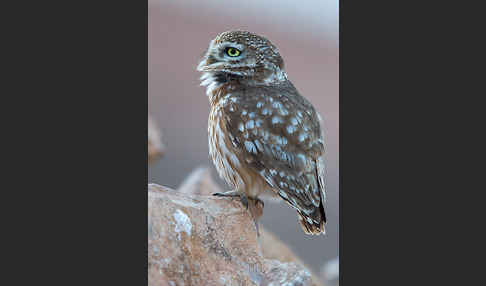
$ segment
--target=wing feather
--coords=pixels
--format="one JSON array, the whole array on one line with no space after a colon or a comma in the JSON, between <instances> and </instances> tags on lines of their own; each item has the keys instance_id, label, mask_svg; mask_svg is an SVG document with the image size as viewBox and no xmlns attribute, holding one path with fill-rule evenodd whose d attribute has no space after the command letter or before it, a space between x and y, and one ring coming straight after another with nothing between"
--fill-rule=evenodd
<instances>
[{"instance_id":1,"label":"wing feather","mask_svg":"<svg viewBox=\"0 0 486 286\"><path fill-rule=\"evenodd\" d=\"M226 96L224 107L226 125L231 141L235 147L238 147L239 155L248 166L258 172L273 189L278 190L278 194L292 206L307 214L314 212L319 207L324 196L323 165L323 157L324 149L318 115L312 106L305 98L301 97L293 86L290 84L285 86L268 88L264 87L250 88Z\"/></svg>"}]
</instances>

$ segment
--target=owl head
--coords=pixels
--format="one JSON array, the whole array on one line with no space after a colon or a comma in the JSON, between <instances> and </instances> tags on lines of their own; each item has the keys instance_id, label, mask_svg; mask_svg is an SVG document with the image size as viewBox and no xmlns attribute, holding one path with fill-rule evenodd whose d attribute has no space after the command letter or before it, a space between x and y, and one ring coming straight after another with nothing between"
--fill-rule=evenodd
<instances>
[{"instance_id":1,"label":"owl head","mask_svg":"<svg viewBox=\"0 0 486 286\"><path fill-rule=\"evenodd\" d=\"M223 74L258 83L271 83L286 80L287 78L284 69L284 62L277 48L267 39L261 36L245 31L228 31L222 33L212 40L206 53L197 68L199 71L212 73Z\"/></svg>"}]
</instances>

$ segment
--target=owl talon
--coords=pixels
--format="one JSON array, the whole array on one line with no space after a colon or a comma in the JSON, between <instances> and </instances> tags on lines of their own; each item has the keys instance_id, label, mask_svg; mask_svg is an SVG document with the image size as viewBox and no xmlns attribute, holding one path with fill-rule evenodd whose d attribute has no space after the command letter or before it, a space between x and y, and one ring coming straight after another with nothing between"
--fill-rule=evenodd
<instances>
[{"instance_id":1,"label":"owl talon","mask_svg":"<svg viewBox=\"0 0 486 286\"><path fill-rule=\"evenodd\" d=\"M246 209L248 210L249 206L249 202L247 197L243 193L236 191L228 191L226 192L219 193L221 192L219 192L211 194L214 196L225 197L233 197L231 198L239 197L241 202Z\"/></svg>"},{"instance_id":2,"label":"owl talon","mask_svg":"<svg viewBox=\"0 0 486 286\"><path fill-rule=\"evenodd\" d=\"M262 215L263 213L264 202L261 200L257 198L249 198L250 202L249 207L249 212L253 220L256 231L258 237L260 236L258 220Z\"/></svg>"},{"instance_id":3,"label":"owl talon","mask_svg":"<svg viewBox=\"0 0 486 286\"><path fill-rule=\"evenodd\" d=\"M249 209L249 203L248 198L244 195L240 195L240 200L243 205L244 205L247 210Z\"/></svg>"},{"instance_id":4,"label":"owl talon","mask_svg":"<svg viewBox=\"0 0 486 286\"><path fill-rule=\"evenodd\" d=\"M239 192L235 191L229 191L225 192L219 192L211 194L214 196L227 197L239 197L241 196Z\"/></svg>"}]
</instances>

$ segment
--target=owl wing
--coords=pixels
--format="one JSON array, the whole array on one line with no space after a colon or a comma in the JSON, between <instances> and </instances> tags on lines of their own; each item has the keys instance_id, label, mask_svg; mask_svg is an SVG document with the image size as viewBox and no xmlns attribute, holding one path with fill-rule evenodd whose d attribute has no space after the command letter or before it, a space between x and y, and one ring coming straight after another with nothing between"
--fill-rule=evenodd
<instances>
[{"instance_id":1,"label":"owl wing","mask_svg":"<svg viewBox=\"0 0 486 286\"><path fill-rule=\"evenodd\" d=\"M324 196L324 183L323 176L324 166L322 157L324 150L318 116L311 104L304 98L299 95L293 86L285 86L280 88L261 87L253 89L247 89L239 93L233 94L224 107L226 126L231 141L241 160L261 175L264 179L274 190L278 190L278 195L306 217L313 217L312 213L319 212L313 216L317 223L325 222L325 216L322 207Z\"/></svg>"}]
</instances>

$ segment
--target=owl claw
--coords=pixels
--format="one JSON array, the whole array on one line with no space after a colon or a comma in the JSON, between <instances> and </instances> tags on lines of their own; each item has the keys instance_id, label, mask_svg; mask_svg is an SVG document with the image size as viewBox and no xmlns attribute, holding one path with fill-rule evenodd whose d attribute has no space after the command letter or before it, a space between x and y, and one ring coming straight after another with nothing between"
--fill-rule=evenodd
<instances>
[{"instance_id":1,"label":"owl claw","mask_svg":"<svg viewBox=\"0 0 486 286\"><path fill-rule=\"evenodd\" d=\"M248 211L249 207L249 203L248 199L245 195L241 195L240 198L241 202L245 207Z\"/></svg>"},{"instance_id":2,"label":"owl claw","mask_svg":"<svg viewBox=\"0 0 486 286\"><path fill-rule=\"evenodd\" d=\"M213 193L213 196L226 197L230 197L234 198L239 197L242 204L246 209L247 210L249 210L256 229L257 235L258 236L260 236L259 227L257 220L262 214L262 211L264 206L264 202L261 200L257 198L248 198L244 193L237 191L226 191L228 192L223 192ZM250 206L250 202L251 200L251 204Z\"/></svg>"},{"instance_id":3,"label":"owl claw","mask_svg":"<svg viewBox=\"0 0 486 286\"><path fill-rule=\"evenodd\" d=\"M247 197L243 193L236 191L226 191L228 192L223 192L213 193L213 196L226 197L239 197L241 202L246 209L248 210L249 206L249 202Z\"/></svg>"},{"instance_id":4,"label":"owl claw","mask_svg":"<svg viewBox=\"0 0 486 286\"><path fill-rule=\"evenodd\" d=\"M241 196L239 192L235 191L229 191L225 192L219 192L211 194L214 196L227 197L239 197Z\"/></svg>"}]
</instances>

